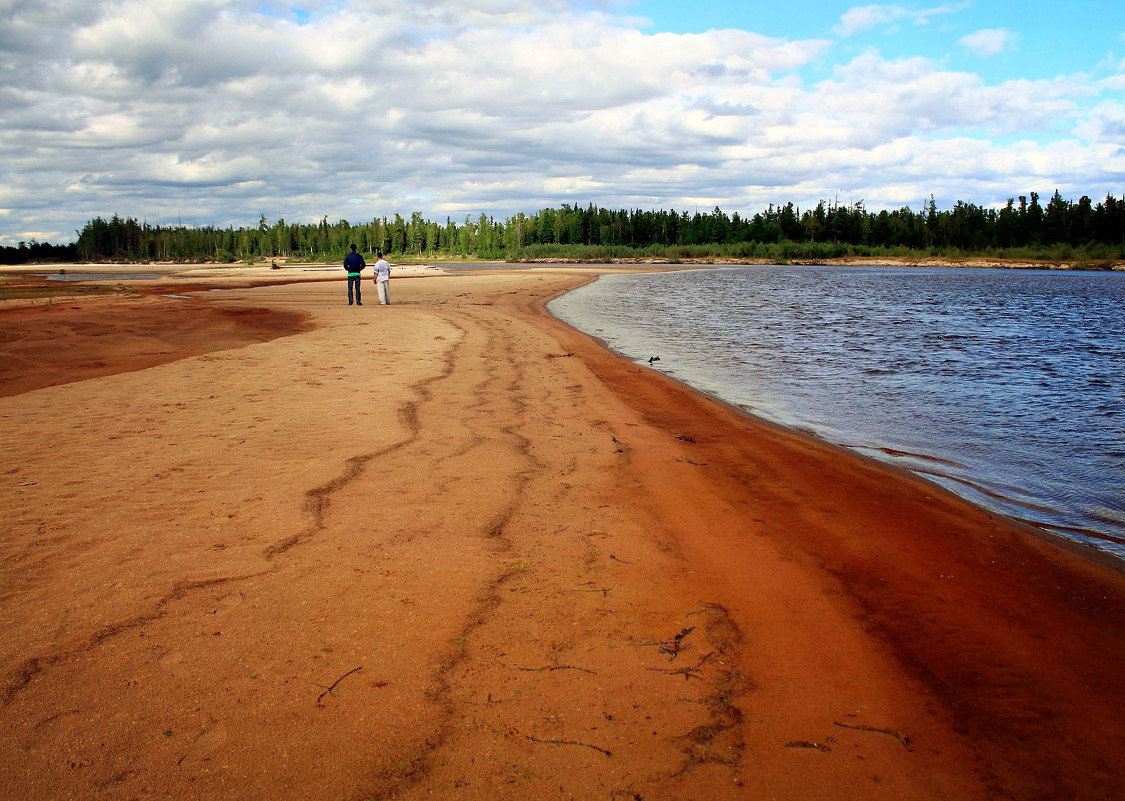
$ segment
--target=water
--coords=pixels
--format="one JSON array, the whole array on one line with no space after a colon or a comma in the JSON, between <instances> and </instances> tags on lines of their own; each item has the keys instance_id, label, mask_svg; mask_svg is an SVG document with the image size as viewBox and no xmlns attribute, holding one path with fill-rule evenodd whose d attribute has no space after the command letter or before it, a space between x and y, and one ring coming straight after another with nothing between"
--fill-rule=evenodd
<instances>
[{"instance_id":1,"label":"water","mask_svg":"<svg viewBox=\"0 0 1125 801\"><path fill-rule=\"evenodd\" d=\"M757 266L743 268L642 275L610 275L552 302L551 311L566 322L605 340L613 350L640 361L660 355L653 367L750 412L920 473L976 503L1125 558L1125 274L920 268Z\"/></svg>"},{"instance_id":2,"label":"water","mask_svg":"<svg viewBox=\"0 0 1125 801\"><path fill-rule=\"evenodd\" d=\"M45 277L48 281L71 282L96 281L122 281L145 280L156 280L162 278L161 274L143 273L63 273L61 274L47 274L39 277Z\"/></svg>"}]
</instances>

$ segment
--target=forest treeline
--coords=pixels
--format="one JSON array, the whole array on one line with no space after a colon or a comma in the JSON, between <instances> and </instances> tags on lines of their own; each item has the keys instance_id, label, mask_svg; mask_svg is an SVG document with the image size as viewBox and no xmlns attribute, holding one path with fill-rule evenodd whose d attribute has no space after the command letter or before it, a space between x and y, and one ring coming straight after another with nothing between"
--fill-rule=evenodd
<instances>
[{"instance_id":1,"label":"forest treeline","mask_svg":"<svg viewBox=\"0 0 1125 801\"><path fill-rule=\"evenodd\" d=\"M18 247L4 246L0 248L0 265L15 265L48 261L73 261L77 259L77 246L73 243L66 245L54 245L47 243L41 243L34 240L30 242L20 242Z\"/></svg>"},{"instance_id":2,"label":"forest treeline","mask_svg":"<svg viewBox=\"0 0 1125 801\"><path fill-rule=\"evenodd\" d=\"M1000 209L958 201L952 209L939 210L932 196L922 209L867 211L862 201L845 205L823 202L803 211L791 204L772 206L748 218L716 208L709 212L618 210L566 204L530 215L521 213L500 221L483 214L474 220L433 222L414 212L408 220L397 214L354 225L347 221L308 223L271 222L262 214L256 227L229 228L148 225L133 218L94 218L78 233L75 249L80 260L252 261L278 259L338 261L353 242L364 254L380 250L394 257L507 259L574 258L592 261L634 257L678 259L716 257L782 259L924 254L952 256L994 256L1025 259L1107 261L1125 259L1125 198L1108 197L1095 204L1087 196L1071 202L1055 192L1044 208L1037 193L1011 199Z\"/></svg>"}]
</instances>

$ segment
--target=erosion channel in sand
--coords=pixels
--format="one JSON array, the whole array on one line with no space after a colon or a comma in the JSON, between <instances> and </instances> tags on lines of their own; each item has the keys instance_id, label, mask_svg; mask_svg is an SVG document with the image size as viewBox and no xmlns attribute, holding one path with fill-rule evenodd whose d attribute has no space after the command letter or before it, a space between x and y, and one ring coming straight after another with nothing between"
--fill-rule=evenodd
<instances>
[{"instance_id":1,"label":"erosion channel in sand","mask_svg":"<svg viewBox=\"0 0 1125 801\"><path fill-rule=\"evenodd\" d=\"M4 798L214 798L949 799L1117 798L1123 781L1125 578L911 476L731 410L614 354L547 315L546 300L592 277L594 269L541 267L395 278L391 306L347 307L343 280L221 289L200 277L136 297L98 297L0 313L0 354L41 371L34 383L2 382L0 602L0 794Z\"/></svg>"}]
</instances>

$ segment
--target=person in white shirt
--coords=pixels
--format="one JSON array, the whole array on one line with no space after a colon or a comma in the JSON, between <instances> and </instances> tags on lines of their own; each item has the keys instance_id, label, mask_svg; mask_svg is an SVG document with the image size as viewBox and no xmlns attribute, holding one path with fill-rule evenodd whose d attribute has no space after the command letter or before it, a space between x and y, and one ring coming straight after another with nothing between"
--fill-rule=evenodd
<instances>
[{"instance_id":1,"label":"person in white shirt","mask_svg":"<svg viewBox=\"0 0 1125 801\"><path fill-rule=\"evenodd\" d=\"M378 292L379 300L382 305L389 305L389 284L391 268L389 263L385 260L381 251L377 252L377 261L374 266L375 272L375 281Z\"/></svg>"}]
</instances>

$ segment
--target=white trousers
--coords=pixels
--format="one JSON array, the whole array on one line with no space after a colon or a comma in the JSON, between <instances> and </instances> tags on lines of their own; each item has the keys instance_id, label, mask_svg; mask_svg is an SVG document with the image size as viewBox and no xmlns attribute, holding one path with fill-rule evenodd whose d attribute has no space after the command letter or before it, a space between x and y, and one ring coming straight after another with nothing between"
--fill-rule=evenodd
<instances>
[{"instance_id":1,"label":"white trousers","mask_svg":"<svg viewBox=\"0 0 1125 801\"><path fill-rule=\"evenodd\" d=\"M389 281L378 281L376 282L379 299L381 305L389 305L390 302L389 297Z\"/></svg>"}]
</instances>

